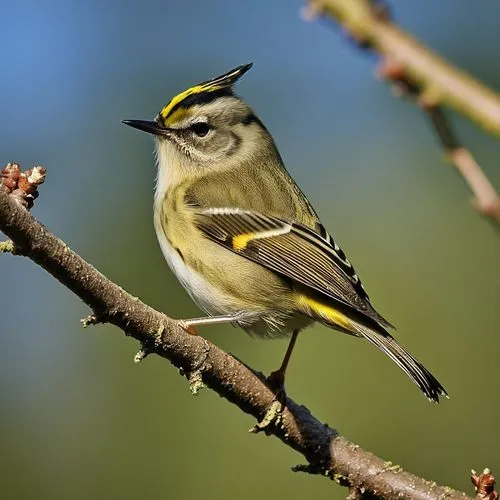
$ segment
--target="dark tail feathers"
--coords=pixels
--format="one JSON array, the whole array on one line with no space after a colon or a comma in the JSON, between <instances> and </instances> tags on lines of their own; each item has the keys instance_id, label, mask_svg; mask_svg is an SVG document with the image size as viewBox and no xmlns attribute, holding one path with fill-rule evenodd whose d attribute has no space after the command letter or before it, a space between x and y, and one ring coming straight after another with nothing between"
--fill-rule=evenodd
<instances>
[{"instance_id":1,"label":"dark tail feathers","mask_svg":"<svg viewBox=\"0 0 500 500\"><path fill-rule=\"evenodd\" d=\"M418 361L408 352L396 342L396 340L386 332L386 336L380 333L353 321L353 326L358 334L369 341L393 360L398 365L432 402L439 403L439 397L442 396L448 397L446 390L432 374Z\"/></svg>"}]
</instances>

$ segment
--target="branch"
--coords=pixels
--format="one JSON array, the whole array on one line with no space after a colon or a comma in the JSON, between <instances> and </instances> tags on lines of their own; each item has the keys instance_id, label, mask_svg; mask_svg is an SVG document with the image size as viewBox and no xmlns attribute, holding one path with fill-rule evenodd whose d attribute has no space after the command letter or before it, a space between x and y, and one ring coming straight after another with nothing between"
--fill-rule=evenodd
<instances>
[{"instance_id":1,"label":"branch","mask_svg":"<svg viewBox=\"0 0 500 500\"><path fill-rule=\"evenodd\" d=\"M450 161L453 163L468 185L474 196L473 203L474 207L480 212L500 222L500 198L495 189L482 170L470 151L461 145L450 123L447 119L441 106L426 106L421 103L421 105L429 115L432 124L439 138L441 145Z\"/></svg>"},{"instance_id":2,"label":"branch","mask_svg":"<svg viewBox=\"0 0 500 500\"><path fill-rule=\"evenodd\" d=\"M142 347L134 361L139 361L152 352L167 359L184 373L192 386L193 392L205 384L242 410L261 421L274 403L274 394L266 385L265 378L203 338L187 334L178 322L153 309L112 282L34 219L15 197L0 186L0 229L13 241L15 254L26 256L38 264L84 301L95 313L84 320L86 325L96 323L111 323L140 342ZM264 429L304 456L309 465L297 466L294 470L324 475L350 488L351 494L390 498L423 499L436 500L445 497L452 500L470 499L466 494L429 482L377 457L342 437L333 429L317 420L308 409L287 398L278 423L272 423Z\"/></svg>"},{"instance_id":3,"label":"branch","mask_svg":"<svg viewBox=\"0 0 500 500\"><path fill-rule=\"evenodd\" d=\"M380 16L380 10L375 8L369 0L309 0L309 4L315 13L322 13L338 21L358 42L369 46L383 56L388 56L398 61L404 66L410 80L438 99L441 103L449 105L475 121L489 132L500 136L500 97L464 72L454 67L387 19L388 15L386 10Z\"/></svg>"},{"instance_id":4,"label":"branch","mask_svg":"<svg viewBox=\"0 0 500 500\"><path fill-rule=\"evenodd\" d=\"M434 129L447 156L463 177L474 195L474 206L480 212L500 222L500 197L470 152L460 144L442 109L444 105L452 107L476 122L491 133L500 136L500 97L464 72L454 67L390 21L389 9L383 2L370 0L309 0L309 6L305 13L309 19L320 13L339 22L354 42L362 49L375 51L382 58L376 74L396 85L398 93L413 98L429 116Z\"/></svg>"}]
</instances>

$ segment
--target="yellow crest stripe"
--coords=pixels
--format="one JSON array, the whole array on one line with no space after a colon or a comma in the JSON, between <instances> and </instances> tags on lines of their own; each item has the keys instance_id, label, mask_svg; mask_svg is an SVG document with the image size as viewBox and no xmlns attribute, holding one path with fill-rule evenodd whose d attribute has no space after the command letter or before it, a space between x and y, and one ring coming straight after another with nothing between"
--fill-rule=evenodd
<instances>
[{"instance_id":1,"label":"yellow crest stripe","mask_svg":"<svg viewBox=\"0 0 500 500\"><path fill-rule=\"evenodd\" d=\"M165 121L169 114L176 105L181 102L186 98L191 95L209 91L211 92L222 88L222 86L208 83L206 84L200 84L190 88L181 93L176 96L161 110L160 115Z\"/></svg>"},{"instance_id":2,"label":"yellow crest stripe","mask_svg":"<svg viewBox=\"0 0 500 500\"><path fill-rule=\"evenodd\" d=\"M167 118L164 118L164 123L166 126L170 126L175 123L180 121L188 117L192 113L189 109L179 108L172 112L171 112Z\"/></svg>"},{"instance_id":3,"label":"yellow crest stripe","mask_svg":"<svg viewBox=\"0 0 500 500\"><path fill-rule=\"evenodd\" d=\"M237 67L227 73L215 78L196 85L182 92L173 98L160 112L160 116L165 122L169 115L176 106L189 96L205 92L212 92L221 89L230 87L247 71L252 67L252 63L243 65Z\"/></svg>"}]
</instances>

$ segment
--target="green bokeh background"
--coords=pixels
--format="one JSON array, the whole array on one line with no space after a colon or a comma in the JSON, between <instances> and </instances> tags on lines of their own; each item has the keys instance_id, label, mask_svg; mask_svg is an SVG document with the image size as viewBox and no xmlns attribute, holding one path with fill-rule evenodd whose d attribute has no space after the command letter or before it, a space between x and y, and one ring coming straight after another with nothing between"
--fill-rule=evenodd
<instances>
[{"instance_id":1,"label":"green bokeh background","mask_svg":"<svg viewBox=\"0 0 500 500\"><path fill-rule=\"evenodd\" d=\"M4 161L15 160L28 167L36 163L48 167L48 179L33 213L46 225L106 275L149 304L175 317L193 317L200 313L170 273L160 253L152 226L153 161L151 139L120 124L123 118L150 119L179 90L250 60L256 65L237 87L273 133L287 165L354 264L378 309L398 326L398 338L440 378L452 399L432 406L391 362L366 343L315 326L300 337L287 380L289 394L349 438L377 454L424 477L471 492L468 469L489 466L500 475L498 361L500 346L500 232L470 208L468 190L453 168L445 163L435 137L416 107L397 101L372 75L374 60L350 46L338 29L320 22L306 23L299 17L301 2L157 1L2 1L0 150ZM325 479L289 472L302 458L275 439L246 433L254 421L207 389L193 398L184 379L166 361L152 357L137 366L131 361L139 346L112 327L100 326L83 331L78 320L90 311L68 291L29 260L0 255L0 442L0 496L7 499L170 498L344 498L346 491ZM484 1L480 6L464 0L396 2L396 20L435 49L494 88L500 88L498 2ZM257 341L230 327L204 328L205 337L265 373L277 367L286 343ZM500 188L499 143L462 118L453 116L455 126L496 186Z\"/></svg>"}]
</instances>

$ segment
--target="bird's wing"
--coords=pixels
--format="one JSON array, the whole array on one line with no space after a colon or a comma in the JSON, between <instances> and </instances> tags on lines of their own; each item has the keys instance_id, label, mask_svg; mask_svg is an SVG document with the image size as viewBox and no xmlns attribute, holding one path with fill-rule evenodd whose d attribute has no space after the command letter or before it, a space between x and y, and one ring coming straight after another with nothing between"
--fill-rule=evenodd
<instances>
[{"instance_id":1,"label":"bird's wing","mask_svg":"<svg viewBox=\"0 0 500 500\"><path fill-rule=\"evenodd\" d=\"M383 327L391 325L374 310L351 264L329 235L321 229L321 235L300 224L251 211L232 208L210 208L197 211L196 223L199 229L210 239L238 254L257 263L306 288L312 289L322 296L330 299L330 303L306 298L305 302L310 310L329 324L347 333L352 333L366 339L396 362L432 401L438 402L440 395L448 396L446 391L430 372L395 340ZM339 303L353 311L355 315L344 315L340 310Z\"/></svg>"},{"instance_id":2,"label":"bird's wing","mask_svg":"<svg viewBox=\"0 0 500 500\"><path fill-rule=\"evenodd\" d=\"M206 208L197 210L195 220L198 228L211 240L246 258L255 262L289 279L313 290L373 320L381 325L391 327L390 323L375 311L353 267L340 248L326 232L322 235L300 224L251 211L235 208Z\"/></svg>"}]
</instances>

